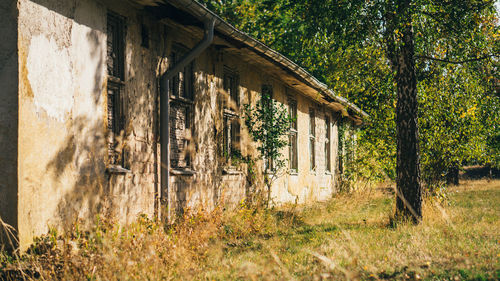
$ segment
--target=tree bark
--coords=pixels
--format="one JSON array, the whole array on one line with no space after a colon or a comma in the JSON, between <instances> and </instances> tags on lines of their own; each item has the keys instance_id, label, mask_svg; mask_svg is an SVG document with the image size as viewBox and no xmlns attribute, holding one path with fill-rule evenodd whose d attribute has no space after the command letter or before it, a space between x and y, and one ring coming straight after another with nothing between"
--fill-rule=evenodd
<instances>
[{"instance_id":1,"label":"tree bark","mask_svg":"<svg viewBox=\"0 0 500 281\"><path fill-rule=\"evenodd\" d=\"M388 31L389 36L387 36L388 56L395 74L397 86L396 123L397 135L397 148L396 183L397 187L396 210L395 216L396 220L410 220L414 223L420 222L422 217L422 191L420 179L419 161L418 124L417 81L415 70L414 43L410 0L395 1L398 5L388 15Z\"/></svg>"}]
</instances>

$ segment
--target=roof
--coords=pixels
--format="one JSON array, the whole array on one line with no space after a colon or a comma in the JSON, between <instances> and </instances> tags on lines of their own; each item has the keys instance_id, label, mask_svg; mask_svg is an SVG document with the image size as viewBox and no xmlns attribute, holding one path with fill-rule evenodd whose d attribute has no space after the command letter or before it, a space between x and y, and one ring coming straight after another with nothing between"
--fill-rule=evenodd
<instances>
[{"instance_id":1,"label":"roof","mask_svg":"<svg viewBox=\"0 0 500 281\"><path fill-rule=\"evenodd\" d=\"M296 77L301 81L321 94L325 103L331 103L337 110L342 111L344 115L354 120L358 125L362 123L362 120L368 118L368 114L363 111L355 105L351 103L346 99L335 94L333 90L329 89L328 86L321 82L307 71L283 55L242 31L239 30L221 18L216 14L195 0L131 0L144 5L154 6L163 3L169 4L180 10L184 11L201 21L211 20L215 20L215 29L218 33L231 39L245 46L259 55L264 57ZM341 109L336 105L341 105Z\"/></svg>"}]
</instances>

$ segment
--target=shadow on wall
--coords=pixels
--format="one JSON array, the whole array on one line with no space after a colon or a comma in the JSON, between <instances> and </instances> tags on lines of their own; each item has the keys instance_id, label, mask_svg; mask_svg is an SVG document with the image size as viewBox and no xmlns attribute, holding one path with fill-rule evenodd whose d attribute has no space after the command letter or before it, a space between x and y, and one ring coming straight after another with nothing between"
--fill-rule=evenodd
<instances>
[{"instance_id":1,"label":"shadow on wall","mask_svg":"<svg viewBox=\"0 0 500 281\"><path fill-rule=\"evenodd\" d=\"M218 136L218 132L222 132L222 129L215 127L221 123L220 118L213 107L213 99L215 94L214 87L210 84L215 82L207 80L212 79L209 74L199 71L196 76L195 87L195 101L194 110L192 118L192 135L189 141L189 144L182 153L187 154L193 160L192 165L197 174L193 176L175 176L171 189L173 195L171 199L176 215L181 216L196 204L203 209L211 209L220 201L222 177L222 169L220 165L217 143L222 142L222 136ZM175 129L172 133L177 133ZM177 134L173 136L177 139Z\"/></svg>"},{"instance_id":2,"label":"shadow on wall","mask_svg":"<svg viewBox=\"0 0 500 281\"><path fill-rule=\"evenodd\" d=\"M105 56L99 31L105 33L90 20L91 16L81 12L79 6L94 1L33 0L41 5L90 28L85 37L90 49L89 56L97 62L94 69L87 69L95 64L73 64L72 68L79 67L76 72L93 73L93 85L89 85L87 93L76 91L73 116L67 127L68 133L63 145L45 167L47 176L54 176L54 182L61 182L71 176L71 187L64 187L64 194L59 195L54 221L67 229L78 219L91 224L99 213L108 216L128 216L142 207L138 203L145 197L150 197L148 188L158 184L157 178L143 181L144 167L157 160L158 122L156 67L164 48L160 46L161 38L157 38L158 46L146 50L127 42L127 62L129 66L127 70L125 113L125 145L130 152L130 166L132 174L111 176L106 173L107 143L104 108L106 103L105 82ZM214 96L219 96L214 87L215 81L209 81L210 75L201 72L197 76L193 139L196 140L188 150L194 152L194 164L198 172L195 177L183 176L184 180L172 186L173 198L172 202L176 202L175 210L181 214L195 202L210 208L222 200L224 179L222 170L224 165L219 149L223 134L220 99L214 100ZM132 24L127 26L127 38L139 44L141 38L136 38L140 32L136 30L140 25ZM243 167L243 183L247 171ZM85 88L77 79L76 85ZM149 34L163 34L157 30ZM154 168L152 173L156 176L158 171ZM141 66L152 67L144 70ZM153 198L155 189L151 192Z\"/></svg>"},{"instance_id":3,"label":"shadow on wall","mask_svg":"<svg viewBox=\"0 0 500 281\"><path fill-rule=\"evenodd\" d=\"M107 102L105 68L106 50L103 43L106 37L99 35L106 32L90 26L82 43L88 45L87 52L93 63L73 63L74 72L94 75L92 79L76 82L76 88L80 87L80 91L76 90L73 115L67 126L68 133L63 145L45 167L47 174L54 177L54 182L66 181L69 174L71 178L71 187L65 189L58 202L55 217L49 219L67 230L78 220L87 224L93 223L99 214L122 221L129 221L134 219L146 202L153 202L156 181L156 168L157 118L156 99L157 101L156 67L160 59L159 55L162 50L151 47L147 50L139 48L139 25L134 23L127 27L127 36L134 44L127 43L127 72L126 89L123 93L123 100L125 131L123 140L126 153L126 168L131 168L131 174L110 174L106 172L108 147L108 139L106 127L106 114L105 110ZM83 24L90 22L78 8L81 3L90 1L76 2L75 9L64 9L50 1L48 8L63 12L65 17L74 18L76 22ZM84 85L84 81L93 81L93 85ZM65 1L54 1L63 5ZM159 31L150 34L161 34ZM149 211L143 208L143 212Z\"/></svg>"},{"instance_id":4,"label":"shadow on wall","mask_svg":"<svg viewBox=\"0 0 500 281\"><path fill-rule=\"evenodd\" d=\"M249 175L247 164L243 161L235 166L229 168L222 153L224 140L224 121L223 114L224 102L229 97L228 93L221 89L220 77L216 78L214 73L199 71L196 76L195 91L195 100L193 122L193 132L189 147L183 153L189 154L193 162L194 176L188 175L176 175L171 178L171 186L173 209L178 216L182 216L187 211L211 210L217 206L226 207L234 207L251 192L256 191L253 175ZM213 69L211 65L215 64L215 56L205 56L199 58L196 63L202 70ZM250 150L250 143L241 135L241 143L247 145ZM239 171L233 174L225 173L230 169ZM249 97L247 89L244 96ZM239 119L241 125L243 120ZM241 134L244 130L242 126Z\"/></svg>"},{"instance_id":5,"label":"shadow on wall","mask_svg":"<svg viewBox=\"0 0 500 281\"><path fill-rule=\"evenodd\" d=\"M67 126L68 135L64 141L64 145L47 164L46 168L47 174L53 175L55 182L60 182L63 177L71 176L73 185L60 199L57 205L55 219L67 230L78 218L90 222L94 221L97 214L103 213L108 204L108 178L105 172L106 167L105 162L107 150L105 133L102 118L96 117L94 113L99 113L105 102L102 92L103 91L104 69L103 55L100 46L99 38L96 30L91 30L86 33L85 39L90 48L90 57L97 62L88 64L76 63L73 67L84 68L72 70L78 73L93 73L93 85L85 90L84 86L79 89L81 85L75 84L75 107L72 113L73 117ZM93 67L93 69L84 69L88 67Z\"/></svg>"},{"instance_id":6,"label":"shadow on wall","mask_svg":"<svg viewBox=\"0 0 500 281\"><path fill-rule=\"evenodd\" d=\"M47 172L52 173L58 181L68 170L74 168L75 170L68 173L76 176L73 186L59 200L55 215L65 229L68 229L77 218L92 222L98 214L103 213L104 208L107 204L108 184L108 178L104 171L106 167L104 162L106 150L105 139L102 133L102 125L95 123L89 126L89 120L84 117L77 117L73 122L70 129L73 133L65 139L66 146L62 147L46 167ZM79 135L75 132L87 132L86 136Z\"/></svg>"}]
</instances>

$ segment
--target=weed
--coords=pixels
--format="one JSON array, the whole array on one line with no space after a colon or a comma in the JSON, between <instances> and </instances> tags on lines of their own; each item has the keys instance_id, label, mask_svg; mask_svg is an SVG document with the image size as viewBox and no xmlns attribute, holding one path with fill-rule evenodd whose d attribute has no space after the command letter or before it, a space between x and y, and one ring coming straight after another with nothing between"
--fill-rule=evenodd
<instances>
[{"instance_id":1,"label":"weed","mask_svg":"<svg viewBox=\"0 0 500 281\"><path fill-rule=\"evenodd\" d=\"M234 211L215 210L211 212L187 213L172 225L165 225L142 214L133 224L122 226L97 216L93 228L84 230L77 222L69 233L59 233L53 229L45 236L39 237L31 248L21 256L4 252L0 254L0 279L141 280L176 279L217 280L249 279L296 280L381 280L500 280L500 242L497 237L500 226L500 181L482 181L469 182L447 190L447 204L427 199L424 205L424 219L419 225L405 224L390 225L390 215L393 211L393 195L382 190L367 190L347 195L336 195L331 201L308 206L291 206L269 209L249 205L244 202Z\"/></svg>"}]
</instances>

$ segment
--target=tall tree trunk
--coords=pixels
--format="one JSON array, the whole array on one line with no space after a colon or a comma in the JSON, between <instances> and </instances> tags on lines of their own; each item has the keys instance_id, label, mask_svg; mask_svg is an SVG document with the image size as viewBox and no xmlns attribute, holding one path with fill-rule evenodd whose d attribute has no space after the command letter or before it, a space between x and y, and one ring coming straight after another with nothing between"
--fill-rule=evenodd
<instances>
[{"instance_id":1,"label":"tall tree trunk","mask_svg":"<svg viewBox=\"0 0 500 281\"><path fill-rule=\"evenodd\" d=\"M400 0L395 2L397 8L391 9L388 15L388 31L389 36L386 36L388 48L388 56L395 74L397 86L396 125L397 133L397 160L396 171L397 177L396 181L397 187L396 210L395 216L397 220L410 220L416 224L422 219L422 190L420 180L419 160L417 82L415 70L414 47L414 37L412 27L412 21L410 0Z\"/></svg>"}]
</instances>

